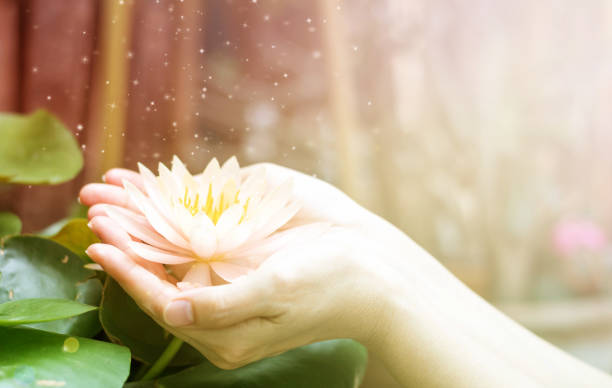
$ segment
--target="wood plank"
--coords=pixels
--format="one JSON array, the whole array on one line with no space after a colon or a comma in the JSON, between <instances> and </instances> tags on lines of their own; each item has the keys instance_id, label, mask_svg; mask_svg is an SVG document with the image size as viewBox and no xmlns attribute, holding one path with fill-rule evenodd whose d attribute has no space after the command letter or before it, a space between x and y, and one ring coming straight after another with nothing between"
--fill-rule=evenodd
<instances>
[{"instance_id":1,"label":"wood plank","mask_svg":"<svg viewBox=\"0 0 612 388\"><path fill-rule=\"evenodd\" d=\"M82 137L81 125L86 127L85 118L89 89L91 64L94 45L95 19L97 8L97 0L60 0L51 2L44 0L29 0L23 2L22 55L24 73L22 78L20 110L27 113L40 108L47 109L59 117L78 137ZM69 205L75 201L78 188L76 181L50 187L23 187L18 191L15 206L24 223L24 230L29 231L40 229L50 223L65 216Z\"/></svg>"}]
</instances>

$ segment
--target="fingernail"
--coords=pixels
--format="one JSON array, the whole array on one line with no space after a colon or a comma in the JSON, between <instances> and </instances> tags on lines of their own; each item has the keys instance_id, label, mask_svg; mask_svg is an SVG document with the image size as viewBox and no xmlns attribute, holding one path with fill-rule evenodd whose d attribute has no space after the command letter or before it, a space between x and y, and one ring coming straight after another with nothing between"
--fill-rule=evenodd
<instances>
[{"instance_id":1,"label":"fingernail","mask_svg":"<svg viewBox=\"0 0 612 388\"><path fill-rule=\"evenodd\" d=\"M106 177L104 173L101 177L102 182L106 183Z\"/></svg>"},{"instance_id":2,"label":"fingernail","mask_svg":"<svg viewBox=\"0 0 612 388\"><path fill-rule=\"evenodd\" d=\"M77 196L77 200L78 204L82 204L80 197L81 196Z\"/></svg>"},{"instance_id":3,"label":"fingernail","mask_svg":"<svg viewBox=\"0 0 612 388\"><path fill-rule=\"evenodd\" d=\"M170 303L165 309L164 314L164 318L167 324L174 326L183 326L191 324L194 322L193 312L191 303L187 301L183 300L178 300Z\"/></svg>"},{"instance_id":4,"label":"fingernail","mask_svg":"<svg viewBox=\"0 0 612 388\"><path fill-rule=\"evenodd\" d=\"M88 222L87 226L91 229L93 228L92 221Z\"/></svg>"}]
</instances>

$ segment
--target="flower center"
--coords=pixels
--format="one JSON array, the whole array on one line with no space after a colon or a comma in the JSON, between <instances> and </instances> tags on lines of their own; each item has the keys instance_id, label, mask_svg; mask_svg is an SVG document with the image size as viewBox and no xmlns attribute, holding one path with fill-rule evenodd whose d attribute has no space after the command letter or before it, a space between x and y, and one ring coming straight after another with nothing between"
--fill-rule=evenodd
<instances>
[{"instance_id":1,"label":"flower center","mask_svg":"<svg viewBox=\"0 0 612 388\"><path fill-rule=\"evenodd\" d=\"M224 211L234 204L239 204L238 196L241 190L236 190L234 195L226 190L222 190L217 201L216 202L212 192L212 184L209 184L208 192L205 198L207 199L200 201L200 192L192 193L188 187L185 187L184 196L178 199L178 203L184 207L193 216L195 216L201 212L205 213L210 218L214 224L216 224ZM243 206L244 207L243 214L239 222L242 222L246 214L248 207L250 198L247 198Z\"/></svg>"}]
</instances>

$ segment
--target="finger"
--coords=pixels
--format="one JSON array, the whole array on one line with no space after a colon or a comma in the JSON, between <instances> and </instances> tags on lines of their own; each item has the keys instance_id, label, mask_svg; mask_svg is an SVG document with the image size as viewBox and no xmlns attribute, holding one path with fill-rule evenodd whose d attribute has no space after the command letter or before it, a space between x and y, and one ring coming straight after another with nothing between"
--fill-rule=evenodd
<instances>
[{"instance_id":1,"label":"finger","mask_svg":"<svg viewBox=\"0 0 612 388\"><path fill-rule=\"evenodd\" d=\"M98 243L90 246L85 253L96 262L101 265L106 272L118 282L121 286L136 302L140 306L151 314L160 318L168 301L178 293L177 289L169 283L162 280L158 277L134 262L131 258L116 247L111 245Z\"/></svg>"},{"instance_id":2,"label":"finger","mask_svg":"<svg viewBox=\"0 0 612 388\"><path fill-rule=\"evenodd\" d=\"M81 190L79 196L81 203L87 206L91 206L102 203L115 205L128 208L132 210L138 210L133 204L125 190L121 187L108 184L92 183L84 186Z\"/></svg>"},{"instance_id":3,"label":"finger","mask_svg":"<svg viewBox=\"0 0 612 388\"><path fill-rule=\"evenodd\" d=\"M271 283L256 273L240 278L233 283L211 287L205 287L184 291L177 295L164 311L164 320L171 326L192 326L205 329L215 329L227 327L257 317L267 317L280 314L272 305L271 301L273 294L268 285Z\"/></svg>"},{"instance_id":4,"label":"finger","mask_svg":"<svg viewBox=\"0 0 612 388\"><path fill-rule=\"evenodd\" d=\"M126 180L133 184L142 191L144 191L144 187L143 180L140 174L135 171L121 168L113 168L105 173L103 177L104 182L113 185L119 186L123 187L123 181Z\"/></svg>"},{"instance_id":5,"label":"finger","mask_svg":"<svg viewBox=\"0 0 612 388\"><path fill-rule=\"evenodd\" d=\"M136 255L129 246L129 243L133 241L127 232L122 229L117 223L108 217L104 216L96 216L89 223L90 227L103 243L109 244L114 246L130 256L136 263L158 276L160 279L167 280L167 274L163 266L163 265L145 260Z\"/></svg>"}]
</instances>

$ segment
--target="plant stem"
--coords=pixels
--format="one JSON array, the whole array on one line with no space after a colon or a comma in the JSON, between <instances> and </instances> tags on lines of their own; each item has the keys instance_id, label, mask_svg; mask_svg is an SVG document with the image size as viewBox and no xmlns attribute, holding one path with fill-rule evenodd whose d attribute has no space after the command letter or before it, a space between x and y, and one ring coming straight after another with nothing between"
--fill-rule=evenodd
<instances>
[{"instance_id":1,"label":"plant stem","mask_svg":"<svg viewBox=\"0 0 612 388\"><path fill-rule=\"evenodd\" d=\"M174 337L160 356L146 373L140 379L138 375L136 380L143 381L150 380L155 378L161 374L167 366L172 360L176 354L180 349L183 343L181 339Z\"/></svg>"}]
</instances>

